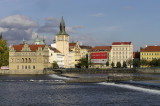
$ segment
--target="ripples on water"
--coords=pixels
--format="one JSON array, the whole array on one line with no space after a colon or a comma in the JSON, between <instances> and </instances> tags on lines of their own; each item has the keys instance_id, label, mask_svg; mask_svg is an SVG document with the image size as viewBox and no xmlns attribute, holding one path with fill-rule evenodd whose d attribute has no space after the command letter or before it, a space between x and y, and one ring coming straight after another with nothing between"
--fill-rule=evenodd
<instances>
[{"instance_id":1,"label":"ripples on water","mask_svg":"<svg viewBox=\"0 0 160 106\"><path fill-rule=\"evenodd\" d=\"M69 78L62 77L55 75L50 75L48 76L20 76L22 77L16 76L1 76L0 79L0 105L3 106L9 105L10 106L12 105L17 106L27 106L25 105L34 106L70 106L74 105L83 106L111 106L115 105L120 106L126 106L130 105L134 106L141 105L147 106L156 105L160 105L160 100L159 102L160 95L159 90L154 90L146 88L138 87L131 85L124 84L106 83L73 83L66 83L63 81Z\"/></svg>"}]
</instances>

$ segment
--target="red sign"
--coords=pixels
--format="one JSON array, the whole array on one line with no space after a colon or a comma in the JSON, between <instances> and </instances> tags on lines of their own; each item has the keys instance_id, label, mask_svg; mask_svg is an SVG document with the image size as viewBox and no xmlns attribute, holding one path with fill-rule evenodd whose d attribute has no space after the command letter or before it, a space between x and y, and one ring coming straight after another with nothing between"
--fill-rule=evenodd
<instances>
[{"instance_id":1,"label":"red sign","mask_svg":"<svg viewBox=\"0 0 160 106\"><path fill-rule=\"evenodd\" d=\"M108 55L107 56L107 52L98 52L96 53L91 53L91 59L107 59Z\"/></svg>"},{"instance_id":2,"label":"red sign","mask_svg":"<svg viewBox=\"0 0 160 106\"><path fill-rule=\"evenodd\" d=\"M96 63L106 63L107 61L108 56L107 52L98 52L94 53L91 53L91 62Z\"/></svg>"}]
</instances>

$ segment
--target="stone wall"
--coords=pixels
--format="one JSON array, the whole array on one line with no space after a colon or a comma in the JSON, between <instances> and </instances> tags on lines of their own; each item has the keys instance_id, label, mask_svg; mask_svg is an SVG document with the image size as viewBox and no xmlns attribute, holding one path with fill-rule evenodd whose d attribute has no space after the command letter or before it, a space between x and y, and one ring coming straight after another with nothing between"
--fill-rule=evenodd
<instances>
[{"instance_id":1,"label":"stone wall","mask_svg":"<svg viewBox=\"0 0 160 106\"><path fill-rule=\"evenodd\" d=\"M141 68L135 69L138 71L136 72L143 73L147 73L160 74L160 67L156 67L154 68Z\"/></svg>"}]
</instances>

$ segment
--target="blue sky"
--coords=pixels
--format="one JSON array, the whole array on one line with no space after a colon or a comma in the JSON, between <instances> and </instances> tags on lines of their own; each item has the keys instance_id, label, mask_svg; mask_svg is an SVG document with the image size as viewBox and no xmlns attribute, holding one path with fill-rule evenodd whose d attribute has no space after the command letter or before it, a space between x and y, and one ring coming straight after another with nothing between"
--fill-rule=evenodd
<instances>
[{"instance_id":1,"label":"blue sky","mask_svg":"<svg viewBox=\"0 0 160 106\"><path fill-rule=\"evenodd\" d=\"M23 38L29 43L33 43L36 37L37 33L41 39L44 37L46 40L47 44L52 43L53 38L59 30L59 21L63 15L66 25L66 31L70 36L70 42L74 41L78 41L83 44L93 46L104 46L111 45L112 42L123 41L131 41L134 46L134 51L139 50L139 47L145 47L145 45L160 45L160 20L160 16L159 12L160 8L160 0L0 0L0 31L3 32L4 38L7 39L9 44L16 44L21 43Z\"/></svg>"}]
</instances>

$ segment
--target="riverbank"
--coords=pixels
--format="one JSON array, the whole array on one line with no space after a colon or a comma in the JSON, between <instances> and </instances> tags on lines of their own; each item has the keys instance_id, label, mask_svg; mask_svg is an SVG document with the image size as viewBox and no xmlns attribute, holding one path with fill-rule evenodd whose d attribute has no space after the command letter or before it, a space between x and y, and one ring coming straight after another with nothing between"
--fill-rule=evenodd
<instances>
[{"instance_id":1,"label":"riverbank","mask_svg":"<svg viewBox=\"0 0 160 106\"><path fill-rule=\"evenodd\" d=\"M112 74L81 74L69 73L71 74L67 73L66 74L62 74L63 77L72 78L68 80L65 80L66 83L93 83L106 82L110 82L125 81L137 81L152 80L160 80L160 78L156 78L147 76L137 76L139 75L135 76L134 74L128 74L124 73L118 74L120 73L114 74L116 73Z\"/></svg>"}]
</instances>

